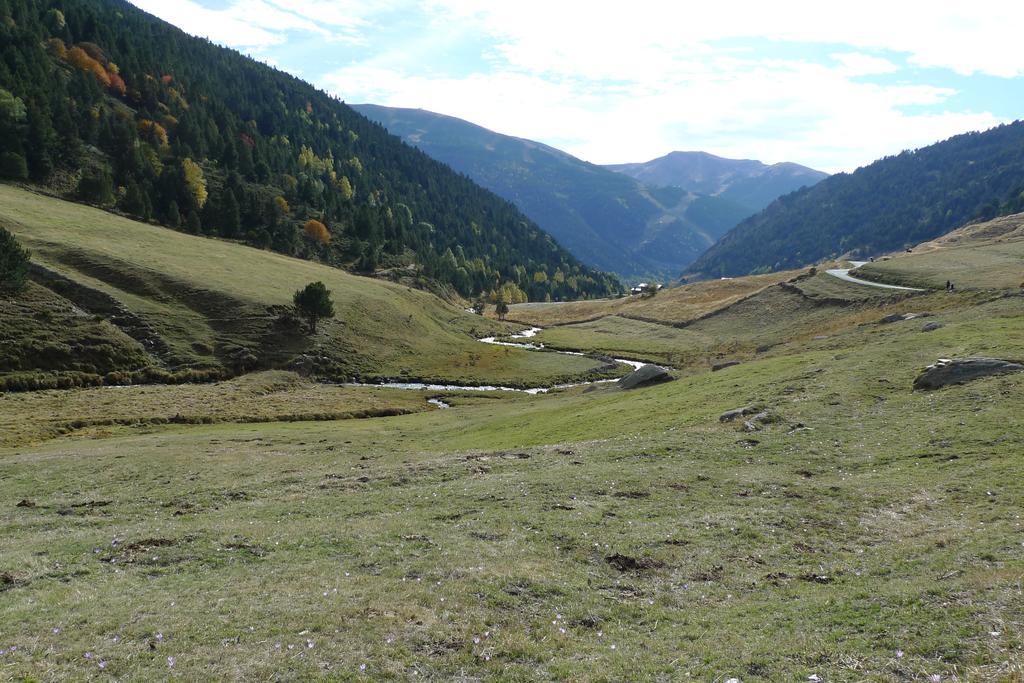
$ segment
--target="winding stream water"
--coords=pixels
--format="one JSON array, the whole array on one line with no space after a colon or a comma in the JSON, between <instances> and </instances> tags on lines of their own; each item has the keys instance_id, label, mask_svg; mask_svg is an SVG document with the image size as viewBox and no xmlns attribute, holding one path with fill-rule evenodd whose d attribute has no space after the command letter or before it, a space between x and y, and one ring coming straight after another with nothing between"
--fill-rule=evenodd
<instances>
[{"instance_id":1,"label":"winding stream water","mask_svg":"<svg viewBox=\"0 0 1024 683\"><path fill-rule=\"evenodd\" d=\"M550 391L594 384L617 382L617 378L570 383L544 387L520 388L490 385L483 386L450 384L436 384L413 382L348 383L343 386L373 387L429 391L507 391L534 395L546 393ZM480 343L520 348L528 350L553 352L564 355L583 356L588 354L572 351L559 351L546 349L542 343L499 341L493 336L479 339ZM508 336L509 339L528 339L536 336L544 328L533 327ZM636 369L646 364L645 362L614 358L615 362ZM439 399L429 399L430 403L443 409L451 406Z\"/></svg>"}]
</instances>

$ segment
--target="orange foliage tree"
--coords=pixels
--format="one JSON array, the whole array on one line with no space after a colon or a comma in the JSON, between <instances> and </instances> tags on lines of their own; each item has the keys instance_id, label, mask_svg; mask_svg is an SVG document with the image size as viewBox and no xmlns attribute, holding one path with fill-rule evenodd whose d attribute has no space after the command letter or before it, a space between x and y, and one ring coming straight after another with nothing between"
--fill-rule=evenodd
<instances>
[{"instance_id":1,"label":"orange foliage tree","mask_svg":"<svg viewBox=\"0 0 1024 683\"><path fill-rule=\"evenodd\" d=\"M310 237L316 240L322 244L326 244L330 242L331 236L325 225L319 221L311 219L306 222L304 226L305 233Z\"/></svg>"},{"instance_id":2,"label":"orange foliage tree","mask_svg":"<svg viewBox=\"0 0 1024 683\"><path fill-rule=\"evenodd\" d=\"M108 72L109 86L110 89L123 97L126 93L126 85L124 80L118 73L112 72Z\"/></svg>"},{"instance_id":3,"label":"orange foliage tree","mask_svg":"<svg viewBox=\"0 0 1024 683\"><path fill-rule=\"evenodd\" d=\"M147 119L143 119L137 123L139 132L144 135L151 134L160 147L166 147L169 143L168 135L166 129L158 123Z\"/></svg>"},{"instance_id":4,"label":"orange foliage tree","mask_svg":"<svg viewBox=\"0 0 1024 683\"><path fill-rule=\"evenodd\" d=\"M91 73L99 80L104 87L110 87L110 79L106 68L79 46L75 46L67 50L66 58L69 63L83 71Z\"/></svg>"}]
</instances>

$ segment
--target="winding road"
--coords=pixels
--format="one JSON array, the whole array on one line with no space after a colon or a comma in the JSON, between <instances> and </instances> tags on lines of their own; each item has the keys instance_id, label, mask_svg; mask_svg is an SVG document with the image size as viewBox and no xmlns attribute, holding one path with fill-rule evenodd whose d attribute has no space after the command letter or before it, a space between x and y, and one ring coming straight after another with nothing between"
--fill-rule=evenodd
<instances>
[{"instance_id":1,"label":"winding road","mask_svg":"<svg viewBox=\"0 0 1024 683\"><path fill-rule=\"evenodd\" d=\"M861 279L850 275L850 271L866 264L868 262L860 261L850 261L852 268L840 269L827 269L826 273L841 280L861 285L870 286L878 288L907 291L925 291L924 289L884 284Z\"/></svg>"}]
</instances>

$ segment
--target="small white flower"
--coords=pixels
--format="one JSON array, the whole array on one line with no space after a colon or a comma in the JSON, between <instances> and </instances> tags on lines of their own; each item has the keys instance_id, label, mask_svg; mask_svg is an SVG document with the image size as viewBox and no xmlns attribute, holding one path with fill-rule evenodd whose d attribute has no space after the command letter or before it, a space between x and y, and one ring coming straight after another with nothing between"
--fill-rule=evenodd
<instances>
[{"instance_id":1,"label":"small white flower","mask_svg":"<svg viewBox=\"0 0 1024 683\"><path fill-rule=\"evenodd\" d=\"M167 659L167 663L170 668L174 667L176 663L176 657L172 656L168 656Z\"/></svg>"},{"instance_id":2,"label":"small white flower","mask_svg":"<svg viewBox=\"0 0 1024 683\"><path fill-rule=\"evenodd\" d=\"M895 654L897 658L901 658L903 657L905 653L901 649L897 649L895 653Z\"/></svg>"}]
</instances>

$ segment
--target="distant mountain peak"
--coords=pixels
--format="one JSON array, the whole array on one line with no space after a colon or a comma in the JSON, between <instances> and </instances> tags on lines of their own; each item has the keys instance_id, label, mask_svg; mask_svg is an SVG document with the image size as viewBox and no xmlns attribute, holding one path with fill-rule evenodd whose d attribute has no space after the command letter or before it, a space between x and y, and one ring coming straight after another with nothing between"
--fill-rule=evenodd
<instances>
[{"instance_id":1,"label":"distant mountain peak","mask_svg":"<svg viewBox=\"0 0 1024 683\"><path fill-rule=\"evenodd\" d=\"M829 175L793 162L781 162L769 165L757 160L747 159L732 159L701 151L674 151L646 162L608 165L608 169L627 175L651 186L680 187L698 193L725 198L744 206L754 212L762 209L778 197L805 186L813 185Z\"/></svg>"},{"instance_id":2,"label":"distant mountain peak","mask_svg":"<svg viewBox=\"0 0 1024 683\"><path fill-rule=\"evenodd\" d=\"M540 142L502 134L457 118L420 109L396 108L363 104L353 108L400 137L513 203L580 259L633 280L674 276L737 222L761 209L762 204L813 180L803 179L787 184L787 173L779 174L757 161L738 162L702 152L674 152L667 156L669 165L699 163L708 170L702 174L712 179L713 190L668 183L646 183L583 160ZM766 197L740 202L718 195L724 186L734 186L737 174L756 188L767 183ZM737 163L750 165L741 172L734 169Z\"/></svg>"}]
</instances>

